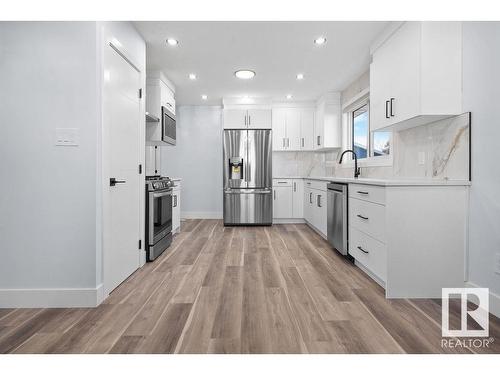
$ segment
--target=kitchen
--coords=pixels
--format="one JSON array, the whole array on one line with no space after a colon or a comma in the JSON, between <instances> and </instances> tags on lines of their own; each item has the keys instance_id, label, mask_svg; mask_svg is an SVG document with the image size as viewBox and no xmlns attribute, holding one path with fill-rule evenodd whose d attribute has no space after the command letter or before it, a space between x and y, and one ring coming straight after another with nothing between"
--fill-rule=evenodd
<instances>
[{"instance_id":1,"label":"kitchen","mask_svg":"<svg viewBox=\"0 0 500 375\"><path fill-rule=\"evenodd\" d=\"M494 44L500 32L499 24L420 21L396 22L190 22L138 21L134 22L30 23L0 24L5 51L14 51L1 77L13 94L8 99L9 108L20 110L22 97L32 81L36 110L44 115L38 121L41 144L31 135L25 140L42 157L31 166L13 145L20 137L9 130L4 150L31 171L28 178L43 181L42 170L52 175L26 203L38 208L33 216L48 222L35 230L36 242L22 236L22 219L13 206L28 187L7 190L6 211L12 220L1 222L3 247L24 248L28 257L9 251L0 276L0 352L15 353L499 353L498 342L488 348L454 349L441 347L441 301L443 288L489 288L489 336L497 338L500 331L500 262L494 228L498 212L484 208L484 197L490 197L495 186L490 145L498 130L492 126L487 97L496 89L484 73L500 56L476 41L486 39ZM64 89L46 96L60 100L61 92L76 97L57 119L43 109L55 106L43 98L54 77L43 78L55 63ZM15 56L30 56L24 41L37 37L38 76L27 75L21 85L12 78L20 63L25 71L33 72L32 62ZM73 58L69 66L49 53L63 48ZM79 107L86 108L85 117L66 124L59 119L71 117ZM80 50L69 40L53 38L64 32L79 40ZM450 299L452 318L460 318L460 306ZM68 160L66 176L59 160ZM57 319L63 328L48 329ZM16 123L15 117L5 114L4 120ZM16 167L15 178L24 177Z\"/></svg>"}]
</instances>

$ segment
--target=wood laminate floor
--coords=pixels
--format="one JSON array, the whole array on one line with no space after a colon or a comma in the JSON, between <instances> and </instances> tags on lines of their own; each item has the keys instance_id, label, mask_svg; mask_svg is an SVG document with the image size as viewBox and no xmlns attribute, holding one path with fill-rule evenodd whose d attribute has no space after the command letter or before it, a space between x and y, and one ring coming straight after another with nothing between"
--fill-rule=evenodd
<instances>
[{"instance_id":1,"label":"wood laminate floor","mask_svg":"<svg viewBox=\"0 0 500 375\"><path fill-rule=\"evenodd\" d=\"M275 225L271 227L224 227L220 220L190 220L182 223L182 232L176 236L170 249L153 263L146 264L121 285L96 309L0 309L0 353L7 353L467 353L476 352L499 353L500 321L492 316L490 320L490 334L495 340L487 349L441 348L441 309L439 300L385 300L383 289L357 268L333 251L325 241L306 225ZM452 316L455 323L459 318L458 309L452 309Z\"/></svg>"}]
</instances>

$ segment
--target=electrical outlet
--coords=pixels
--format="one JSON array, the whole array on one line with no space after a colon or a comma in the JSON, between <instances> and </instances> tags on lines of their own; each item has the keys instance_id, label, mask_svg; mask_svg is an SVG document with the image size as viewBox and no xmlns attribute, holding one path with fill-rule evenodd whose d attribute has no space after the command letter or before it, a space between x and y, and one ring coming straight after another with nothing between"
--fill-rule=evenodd
<instances>
[{"instance_id":1,"label":"electrical outlet","mask_svg":"<svg viewBox=\"0 0 500 375\"><path fill-rule=\"evenodd\" d=\"M494 272L499 275L500 275L500 253L496 253L495 269Z\"/></svg>"},{"instance_id":2,"label":"electrical outlet","mask_svg":"<svg viewBox=\"0 0 500 375\"><path fill-rule=\"evenodd\" d=\"M419 152L418 153L418 165L425 165L425 152L421 151Z\"/></svg>"}]
</instances>

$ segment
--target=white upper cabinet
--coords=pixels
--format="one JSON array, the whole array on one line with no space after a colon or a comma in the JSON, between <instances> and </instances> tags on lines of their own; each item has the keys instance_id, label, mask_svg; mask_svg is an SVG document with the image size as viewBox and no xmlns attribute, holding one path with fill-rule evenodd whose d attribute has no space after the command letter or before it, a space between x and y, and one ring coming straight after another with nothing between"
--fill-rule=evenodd
<instances>
[{"instance_id":1,"label":"white upper cabinet","mask_svg":"<svg viewBox=\"0 0 500 375\"><path fill-rule=\"evenodd\" d=\"M164 82L162 78L155 78L147 78L146 85L146 111L150 117L146 122L146 144L149 145L163 146L166 144L162 139L162 128L161 123L162 111L162 107L165 107L175 115L175 98L174 91Z\"/></svg>"},{"instance_id":2,"label":"white upper cabinet","mask_svg":"<svg viewBox=\"0 0 500 375\"><path fill-rule=\"evenodd\" d=\"M248 109L247 114L247 121L249 129L272 129L272 111L269 109Z\"/></svg>"},{"instance_id":3,"label":"white upper cabinet","mask_svg":"<svg viewBox=\"0 0 500 375\"><path fill-rule=\"evenodd\" d=\"M370 69L370 104L371 130L388 129L405 129L462 113L462 27L460 22L405 22L374 52Z\"/></svg>"},{"instance_id":4,"label":"white upper cabinet","mask_svg":"<svg viewBox=\"0 0 500 375\"><path fill-rule=\"evenodd\" d=\"M223 118L224 129L272 129L272 113L271 109L250 109L246 107L242 108L234 108L224 109L223 113L224 119Z\"/></svg>"},{"instance_id":5,"label":"white upper cabinet","mask_svg":"<svg viewBox=\"0 0 500 375\"><path fill-rule=\"evenodd\" d=\"M328 93L318 100L316 111L314 130L314 142L313 146L315 150L326 150L340 148L342 141L341 110L340 97L340 93Z\"/></svg>"},{"instance_id":6,"label":"white upper cabinet","mask_svg":"<svg viewBox=\"0 0 500 375\"><path fill-rule=\"evenodd\" d=\"M310 151L314 150L313 146L315 111L314 107L294 108L283 108L279 107L273 109L273 151Z\"/></svg>"},{"instance_id":7,"label":"white upper cabinet","mask_svg":"<svg viewBox=\"0 0 500 375\"><path fill-rule=\"evenodd\" d=\"M305 150L314 150L314 134L315 112L315 108L303 108L301 111L301 130L300 149Z\"/></svg>"},{"instance_id":8,"label":"white upper cabinet","mask_svg":"<svg viewBox=\"0 0 500 375\"><path fill-rule=\"evenodd\" d=\"M223 120L225 129L243 129L247 128L247 109L224 109L224 116Z\"/></svg>"}]
</instances>

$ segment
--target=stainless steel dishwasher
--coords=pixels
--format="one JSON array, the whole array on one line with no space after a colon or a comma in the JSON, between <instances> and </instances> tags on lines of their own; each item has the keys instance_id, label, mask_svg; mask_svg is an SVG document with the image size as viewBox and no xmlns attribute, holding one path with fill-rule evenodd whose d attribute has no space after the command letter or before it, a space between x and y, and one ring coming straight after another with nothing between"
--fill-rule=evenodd
<instances>
[{"instance_id":1,"label":"stainless steel dishwasher","mask_svg":"<svg viewBox=\"0 0 500 375\"><path fill-rule=\"evenodd\" d=\"M331 245L333 247L343 255L348 255L348 213L347 208L348 188L348 184L330 183L327 186L327 235L328 241Z\"/></svg>"}]
</instances>

